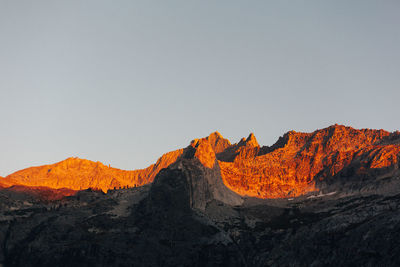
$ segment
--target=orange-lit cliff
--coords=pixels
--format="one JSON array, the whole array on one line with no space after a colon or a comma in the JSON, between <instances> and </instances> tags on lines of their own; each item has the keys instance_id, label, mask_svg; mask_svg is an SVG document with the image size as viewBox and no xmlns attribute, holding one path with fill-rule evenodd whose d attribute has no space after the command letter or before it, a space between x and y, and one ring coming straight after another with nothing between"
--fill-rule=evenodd
<instances>
[{"instance_id":1,"label":"orange-lit cliff","mask_svg":"<svg viewBox=\"0 0 400 267\"><path fill-rule=\"evenodd\" d=\"M313 191L318 191L318 181L331 179L343 170L352 166L352 171L359 173L367 172L372 169L398 169L400 149L400 132L390 133L383 130L375 130L365 129L359 130L339 125L335 125L330 127L310 133L302 133L291 131L282 136L272 147L260 146L253 134L237 143L233 144L216 132L205 138L193 140L189 147L195 148L195 155L205 167L212 168L217 164L220 170L223 181L228 188L242 195L264 198L273 198L298 196ZM7 187L14 185L33 186L45 186L51 188L67 188L75 190L90 188L100 189L104 191L117 188L140 186L152 182L159 171L177 161L184 152L184 148L165 154L154 164L143 170L126 171L105 166L101 163L77 158L70 158L55 164L29 168L19 171L1 179L0 186Z\"/></svg>"},{"instance_id":2,"label":"orange-lit cliff","mask_svg":"<svg viewBox=\"0 0 400 267\"><path fill-rule=\"evenodd\" d=\"M288 132L271 147L260 147L254 137L250 135L248 139L240 141L229 153L221 154L219 162L223 179L227 186L240 194L264 198L272 198L294 196L298 196L308 192L318 190L315 183L319 179L325 179L334 176L344 168L355 162L363 161L363 165L359 169L397 167L400 145L398 141L400 137L399 133L391 133L381 130L371 130L367 129L359 130L339 125L335 125L330 127L310 133L300 133L292 131Z\"/></svg>"}]
</instances>

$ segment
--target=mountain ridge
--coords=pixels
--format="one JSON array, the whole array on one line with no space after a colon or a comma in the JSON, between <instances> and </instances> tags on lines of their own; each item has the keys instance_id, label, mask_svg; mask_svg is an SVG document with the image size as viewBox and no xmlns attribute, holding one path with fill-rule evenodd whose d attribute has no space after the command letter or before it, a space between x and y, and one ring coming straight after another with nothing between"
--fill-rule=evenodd
<instances>
[{"instance_id":1,"label":"mountain ridge","mask_svg":"<svg viewBox=\"0 0 400 267\"><path fill-rule=\"evenodd\" d=\"M217 165L223 182L228 188L242 196L269 198L295 197L319 190L327 186L320 181L327 181L331 183L339 173L351 167L355 173L366 173L372 170L379 169L392 168L395 173L398 167L400 148L400 132L391 133L383 130L362 129L358 130L351 127L336 124L331 126L308 133L289 131L282 136L271 146L260 146L254 134L250 133L247 138L243 138L237 143L233 144L218 132L214 132L204 138L194 139L188 147L165 153L153 164L146 168L137 170L123 170L104 165L100 162L94 162L89 160L71 157L57 163L27 168L13 173L0 180L0 186L9 187L14 185L38 187L42 186L54 189L67 188L74 190L82 190L90 188L106 191L113 189L141 186L152 182L159 172L191 153L207 168L212 169Z\"/></svg>"}]
</instances>

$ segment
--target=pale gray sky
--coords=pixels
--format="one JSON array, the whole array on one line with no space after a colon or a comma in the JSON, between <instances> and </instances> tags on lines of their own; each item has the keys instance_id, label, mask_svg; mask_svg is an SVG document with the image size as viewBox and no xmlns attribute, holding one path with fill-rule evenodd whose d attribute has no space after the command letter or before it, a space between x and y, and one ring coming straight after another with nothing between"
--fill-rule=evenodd
<instances>
[{"instance_id":1,"label":"pale gray sky","mask_svg":"<svg viewBox=\"0 0 400 267\"><path fill-rule=\"evenodd\" d=\"M28 1L0 0L0 175L4 176L22 168L60 161L70 156L78 156L124 169L133 169L145 167L154 162L162 153L186 146L193 138L205 136L216 129L233 142L253 131L261 144L271 145L287 130L308 131L338 123L360 128L381 128L392 131L400 128L400 26L400 1L319 1L160 1L88 1Z\"/></svg>"}]
</instances>

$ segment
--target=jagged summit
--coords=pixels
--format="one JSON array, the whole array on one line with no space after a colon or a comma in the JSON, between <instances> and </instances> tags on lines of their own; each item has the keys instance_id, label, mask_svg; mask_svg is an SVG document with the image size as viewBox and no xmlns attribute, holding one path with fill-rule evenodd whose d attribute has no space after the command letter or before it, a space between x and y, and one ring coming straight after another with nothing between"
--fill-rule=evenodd
<instances>
[{"instance_id":1,"label":"jagged summit","mask_svg":"<svg viewBox=\"0 0 400 267\"><path fill-rule=\"evenodd\" d=\"M249 143L253 145L254 146L259 146L259 145L254 134L255 133L250 133L247 139L246 140L247 143L249 144Z\"/></svg>"},{"instance_id":2,"label":"jagged summit","mask_svg":"<svg viewBox=\"0 0 400 267\"><path fill-rule=\"evenodd\" d=\"M243 146L253 147L257 147L261 146L259 145L255 136L253 133L250 133L248 137L245 139L246 138L242 138L238 144L238 146Z\"/></svg>"},{"instance_id":3,"label":"jagged summit","mask_svg":"<svg viewBox=\"0 0 400 267\"><path fill-rule=\"evenodd\" d=\"M196 139L193 140L192 143L194 142L195 143L199 140L203 139L208 141L215 153L219 153L222 152L231 145L230 141L229 140L224 138L219 132L213 132L208 136L204 138Z\"/></svg>"},{"instance_id":4,"label":"jagged summit","mask_svg":"<svg viewBox=\"0 0 400 267\"><path fill-rule=\"evenodd\" d=\"M223 136L217 131L213 132L207 137L210 138L223 138Z\"/></svg>"}]
</instances>

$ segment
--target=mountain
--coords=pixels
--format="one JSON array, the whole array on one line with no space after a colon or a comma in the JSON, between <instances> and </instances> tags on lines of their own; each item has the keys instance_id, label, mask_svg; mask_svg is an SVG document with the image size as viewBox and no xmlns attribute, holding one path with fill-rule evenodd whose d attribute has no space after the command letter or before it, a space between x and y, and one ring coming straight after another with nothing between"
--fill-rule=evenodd
<instances>
[{"instance_id":1,"label":"mountain","mask_svg":"<svg viewBox=\"0 0 400 267\"><path fill-rule=\"evenodd\" d=\"M242 196L248 196L262 198L271 198L294 197L321 190L332 186L341 187L355 185L347 183L346 176L357 176L362 180L371 177L392 176L398 172L398 157L400 150L400 133L366 129L358 130L340 125L334 125L327 128L308 133L303 133L292 131L285 134L272 146L260 146L254 134L250 134L247 138L242 138L238 143L232 144L219 133L215 132L204 138L194 139L189 147L201 146L196 153L203 165L209 168L216 166L225 185L231 190ZM55 164L29 168L13 173L0 181L0 185L7 187L14 185L33 186L41 186L56 189L66 188L74 190L81 190L89 188L98 189L104 191L121 188L141 186L152 182L158 173L178 160L187 148L165 153L156 163L143 170L126 171L106 166L101 163L77 158L70 158ZM382 185L378 182L376 189Z\"/></svg>"},{"instance_id":2,"label":"mountain","mask_svg":"<svg viewBox=\"0 0 400 267\"><path fill-rule=\"evenodd\" d=\"M169 166L158 170L153 164L154 181L145 185L107 191L87 189L69 193L66 197L43 198L34 187L18 185L0 190L0 265L5 266L257 266L400 266L400 213L399 132L390 133L380 130L356 130L349 127L336 125L311 133L288 132L271 147L260 147L253 133L233 145L217 133L193 141L185 148L158 162ZM85 160L76 159L76 164L59 163L60 183L70 175L82 171L82 180L89 174L98 179L111 179L100 174L114 169L89 161L82 165L77 164ZM35 167L27 173L33 176L5 177L6 182L22 181L22 177L37 179L47 167ZM52 181L58 176L43 176ZM264 198L250 197L255 192ZM64 189L50 189L56 192ZM54 196L54 192L45 196Z\"/></svg>"},{"instance_id":3,"label":"mountain","mask_svg":"<svg viewBox=\"0 0 400 267\"><path fill-rule=\"evenodd\" d=\"M94 162L89 160L77 158L69 158L58 163L24 169L7 176L0 181L0 185L6 185L43 186L56 189L63 188L68 188L74 190L82 190L90 188L101 190L105 192L111 189L140 186L152 182L157 173L162 169L168 166L175 161L182 153L184 149L181 149L164 154L157 162L144 169L131 171L127 171L107 166L99 162Z\"/></svg>"}]
</instances>

